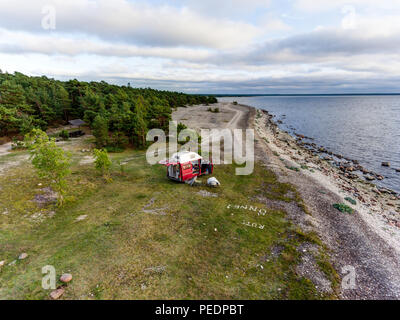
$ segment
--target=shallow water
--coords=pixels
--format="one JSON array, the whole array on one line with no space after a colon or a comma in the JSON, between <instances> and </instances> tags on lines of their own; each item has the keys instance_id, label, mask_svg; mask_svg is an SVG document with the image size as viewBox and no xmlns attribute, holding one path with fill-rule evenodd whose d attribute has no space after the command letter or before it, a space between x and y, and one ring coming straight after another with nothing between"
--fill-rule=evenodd
<instances>
[{"instance_id":1,"label":"shallow water","mask_svg":"<svg viewBox=\"0 0 400 320\"><path fill-rule=\"evenodd\" d=\"M346 157L358 160L362 166L386 177L384 181L374 181L379 185L400 192L400 173L395 172L395 168L400 168L400 96L259 96L255 97L226 97L218 98L219 101L232 101L266 110L276 116L275 121L281 120L280 128L292 134L295 132L313 138L315 143L322 146L335 153L339 153ZM391 167L387 168L380 166L383 161L391 162Z\"/></svg>"}]
</instances>

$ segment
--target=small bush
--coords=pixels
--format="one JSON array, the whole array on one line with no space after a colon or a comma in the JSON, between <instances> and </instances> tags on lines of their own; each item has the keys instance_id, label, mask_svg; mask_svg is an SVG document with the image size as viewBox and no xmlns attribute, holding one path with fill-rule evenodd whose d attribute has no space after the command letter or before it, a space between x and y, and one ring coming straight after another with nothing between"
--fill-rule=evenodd
<instances>
[{"instance_id":1,"label":"small bush","mask_svg":"<svg viewBox=\"0 0 400 320\"><path fill-rule=\"evenodd\" d=\"M63 130L59 133L59 137L63 139L64 140L68 140L69 138L69 132L67 130Z\"/></svg>"},{"instance_id":2,"label":"small bush","mask_svg":"<svg viewBox=\"0 0 400 320\"><path fill-rule=\"evenodd\" d=\"M350 197L346 197L345 200L351 203L352 205L356 205L357 204L356 200L355 200Z\"/></svg>"},{"instance_id":3,"label":"small bush","mask_svg":"<svg viewBox=\"0 0 400 320\"><path fill-rule=\"evenodd\" d=\"M355 211L347 205L342 203L340 204L333 204L333 207L340 211L344 213L345 212L351 214Z\"/></svg>"},{"instance_id":4,"label":"small bush","mask_svg":"<svg viewBox=\"0 0 400 320\"><path fill-rule=\"evenodd\" d=\"M104 177L108 177L109 175L109 170L111 166L112 163L106 150L102 149L94 149L93 154L94 152L95 162L95 167Z\"/></svg>"}]
</instances>

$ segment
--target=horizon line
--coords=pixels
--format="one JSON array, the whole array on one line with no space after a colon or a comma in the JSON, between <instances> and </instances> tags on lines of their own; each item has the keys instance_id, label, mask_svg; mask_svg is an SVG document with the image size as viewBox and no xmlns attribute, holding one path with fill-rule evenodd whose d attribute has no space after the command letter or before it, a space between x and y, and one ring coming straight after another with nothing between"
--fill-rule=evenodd
<instances>
[{"instance_id":1,"label":"horizon line","mask_svg":"<svg viewBox=\"0 0 400 320\"><path fill-rule=\"evenodd\" d=\"M276 94L226 94L220 93L216 94L204 93L199 93L196 95L205 95L217 97L244 97L265 96L383 96L400 95L400 93L394 93L396 92L392 93L320 93L310 94L298 93Z\"/></svg>"}]
</instances>

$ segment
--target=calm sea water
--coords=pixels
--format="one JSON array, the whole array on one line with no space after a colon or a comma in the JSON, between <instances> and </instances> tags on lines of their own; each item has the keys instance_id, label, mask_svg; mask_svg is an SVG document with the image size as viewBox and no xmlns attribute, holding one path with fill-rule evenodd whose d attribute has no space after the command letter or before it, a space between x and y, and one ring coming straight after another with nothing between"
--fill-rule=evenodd
<instances>
[{"instance_id":1,"label":"calm sea water","mask_svg":"<svg viewBox=\"0 0 400 320\"><path fill-rule=\"evenodd\" d=\"M275 121L281 120L280 128L293 134L294 132L313 138L315 143L322 146L335 153L339 153L346 157L357 160L366 168L386 177L384 181L374 181L378 185L390 188L400 193L400 173L395 172L395 168L400 168L400 96L262 96L257 97L227 97L217 98L221 101L232 101L266 110L276 116ZM391 162L391 167L387 168L380 166L383 161Z\"/></svg>"}]
</instances>

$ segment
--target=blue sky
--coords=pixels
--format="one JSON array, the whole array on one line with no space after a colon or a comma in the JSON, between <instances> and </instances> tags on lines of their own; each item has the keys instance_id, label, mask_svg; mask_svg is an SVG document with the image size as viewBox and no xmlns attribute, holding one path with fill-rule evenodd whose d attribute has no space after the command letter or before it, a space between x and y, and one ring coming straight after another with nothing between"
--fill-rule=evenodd
<instances>
[{"instance_id":1,"label":"blue sky","mask_svg":"<svg viewBox=\"0 0 400 320\"><path fill-rule=\"evenodd\" d=\"M45 75L59 79L104 80L112 83L125 84L129 82L134 86L202 93L334 93L363 92L400 92L400 0L317 0L213 0L130 1L126 0L29 0L0 0L0 70L11 72L17 71L32 75Z\"/></svg>"}]
</instances>

